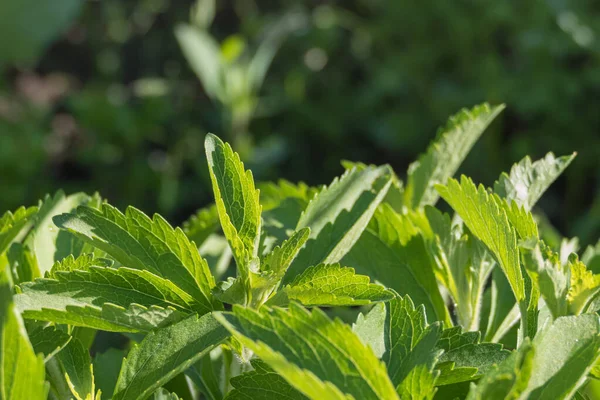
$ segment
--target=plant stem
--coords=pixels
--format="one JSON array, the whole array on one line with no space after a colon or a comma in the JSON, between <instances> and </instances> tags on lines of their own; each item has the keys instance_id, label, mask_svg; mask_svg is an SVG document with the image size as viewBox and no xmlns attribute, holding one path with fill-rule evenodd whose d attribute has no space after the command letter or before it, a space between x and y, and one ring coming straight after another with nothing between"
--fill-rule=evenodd
<instances>
[{"instance_id":1,"label":"plant stem","mask_svg":"<svg viewBox=\"0 0 600 400\"><path fill-rule=\"evenodd\" d=\"M523 301L519 302L519 307L521 316L520 327L520 335L518 339L518 345L522 344L526 337L529 337L528 326L528 306L527 302L523 300Z\"/></svg>"}]
</instances>

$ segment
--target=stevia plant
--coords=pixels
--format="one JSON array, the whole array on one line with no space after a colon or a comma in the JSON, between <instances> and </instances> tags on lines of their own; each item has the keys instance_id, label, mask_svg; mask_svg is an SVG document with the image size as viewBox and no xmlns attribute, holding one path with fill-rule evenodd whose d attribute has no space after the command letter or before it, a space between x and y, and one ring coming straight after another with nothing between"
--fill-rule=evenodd
<instances>
[{"instance_id":1,"label":"stevia plant","mask_svg":"<svg viewBox=\"0 0 600 400\"><path fill-rule=\"evenodd\" d=\"M390 167L343 162L346 172L328 186L314 187L282 181L258 186L230 146L210 133L204 141L216 204L198 212L177 229L158 215L151 217L132 207L122 212L95 195L48 196L37 206L6 213L0 220L0 291L1 297L0 393L2 399L256 399L550 399L585 398L586 383L599 377L600 335L600 277L592 267L598 263L600 245L586 249L580 260L575 239L564 239L558 246L546 242L532 210L538 199L576 156L555 157L552 153L533 163L527 156L487 189L466 177L452 178L470 149L503 107L484 104L451 117L427 152L411 165L404 184ZM453 215L434 208L440 197L453 209ZM109 337L126 346L97 349Z\"/></svg>"}]
</instances>

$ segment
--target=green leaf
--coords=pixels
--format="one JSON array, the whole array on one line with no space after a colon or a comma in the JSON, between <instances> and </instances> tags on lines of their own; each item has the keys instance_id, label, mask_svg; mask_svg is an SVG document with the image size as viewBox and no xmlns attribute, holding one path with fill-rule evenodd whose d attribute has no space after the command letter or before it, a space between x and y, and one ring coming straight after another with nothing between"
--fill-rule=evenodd
<instances>
[{"instance_id":1,"label":"green leaf","mask_svg":"<svg viewBox=\"0 0 600 400\"><path fill-rule=\"evenodd\" d=\"M51 269L46 274L46 278L58 279L59 272L85 271L89 271L93 266L100 267L112 267L113 260L95 257L94 254L85 254L76 258L72 255L70 255L60 261L55 262Z\"/></svg>"},{"instance_id":2,"label":"green leaf","mask_svg":"<svg viewBox=\"0 0 600 400\"><path fill-rule=\"evenodd\" d=\"M189 367L228 337L227 331L213 318L212 314L207 314L199 318L195 314L182 321L154 332L149 333L139 345L134 346L123 363L113 397L113 400L144 399L159 387Z\"/></svg>"},{"instance_id":3,"label":"green leaf","mask_svg":"<svg viewBox=\"0 0 600 400\"><path fill-rule=\"evenodd\" d=\"M353 332L366 344L372 349L377 358L381 358L385 352L385 346L383 333L387 317L387 311L385 303L376 303L366 315L360 313L352 327Z\"/></svg>"},{"instance_id":4,"label":"green leaf","mask_svg":"<svg viewBox=\"0 0 600 400\"><path fill-rule=\"evenodd\" d=\"M292 262L308 239L310 231L309 227L297 231L288 239L283 242L281 246L276 247L263 259L259 273L250 272L252 291L252 299L254 304L262 304L268 299L278 286Z\"/></svg>"},{"instance_id":5,"label":"green leaf","mask_svg":"<svg viewBox=\"0 0 600 400\"><path fill-rule=\"evenodd\" d=\"M444 351L438 362L436 368L440 369L441 373L436 383L438 385L446 385L478 379L489 371L493 366L502 362L510 355L509 351L503 349L502 345L495 343L480 343L480 332L467 332L463 333L461 327L453 327L442 332L441 337L437 344L437 348Z\"/></svg>"},{"instance_id":6,"label":"green leaf","mask_svg":"<svg viewBox=\"0 0 600 400\"><path fill-rule=\"evenodd\" d=\"M39 327L33 330L29 335L30 341L36 354L40 353L44 354L44 361L47 362L70 342L71 336L65 332L53 326L49 326L45 327Z\"/></svg>"},{"instance_id":7,"label":"green leaf","mask_svg":"<svg viewBox=\"0 0 600 400\"><path fill-rule=\"evenodd\" d=\"M93 367L91 363L91 359L88 351L77 338L73 338L65 348L58 353L57 357L71 393L74 395L77 400L93 400L95 395L95 386L93 372Z\"/></svg>"},{"instance_id":8,"label":"green leaf","mask_svg":"<svg viewBox=\"0 0 600 400\"><path fill-rule=\"evenodd\" d=\"M44 357L40 354L36 355L27 335L23 321L12 300L12 291L9 274L6 269L0 269L0 397L4 400L45 399L47 395L47 387L45 383Z\"/></svg>"},{"instance_id":9,"label":"green leaf","mask_svg":"<svg viewBox=\"0 0 600 400\"><path fill-rule=\"evenodd\" d=\"M183 231L190 240L194 242L198 246L202 245L209 235L215 232L219 226L219 219L216 205L211 205L210 207L204 208L199 210L187 220L183 224Z\"/></svg>"},{"instance_id":10,"label":"green leaf","mask_svg":"<svg viewBox=\"0 0 600 400\"><path fill-rule=\"evenodd\" d=\"M388 166L378 167L370 167L360 170L355 169L346 171L340 179L336 178L329 187L324 188L309 204L298 222L297 229L308 227L311 229L309 240L293 262L283 282L288 283L307 268L322 263L331 264L339 261L354 245L369 222L374 212L385 196L391 184L391 170Z\"/></svg>"},{"instance_id":11,"label":"green leaf","mask_svg":"<svg viewBox=\"0 0 600 400\"><path fill-rule=\"evenodd\" d=\"M229 400L266 399L274 398L272 399L300 400L307 399L307 397L293 387L284 379L270 368L267 364L260 360L255 359L250 362L254 370L235 377L231 379L231 384L233 388L224 399Z\"/></svg>"},{"instance_id":12,"label":"green leaf","mask_svg":"<svg viewBox=\"0 0 600 400\"><path fill-rule=\"evenodd\" d=\"M383 206L376 213L374 217L376 228L369 228L363 232L359 240L341 262L345 265L353 267L357 272L368 276L402 295L409 295L416 304L423 304L431 321L442 321L450 326L451 320L436 281L433 263L429 256L425 240L422 235L418 234L419 230L404 216L396 213L388 206Z\"/></svg>"},{"instance_id":13,"label":"green leaf","mask_svg":"<svg viewBox=\"0 0 600 400\"><path fill-rule=\"evenodd\" d=\"M31 291L26 294L20 294L15 297L15 305L22 314L23 318L39 320L116 332L147 332L163 326L167 326L184 318L187 315L172 308L164 308L156 305L148 307L136 304L124 307L109 303L98 305L93 305L88 302L66 296L58 296L40 291Z\"/></svg>"},{"instance_id":14,"label":"green leaf","mask_svg":"<svg viewBox=\"0 0 600 400\"><path fill-rule=\"evenodd\" d=\"M48 300L54 297L59 304L62 297L66 303L70 300L86 305L99 306L108 303L123 307L127 307L134 303L146 307L157 306L165 308L169 307L185 313L191 313L196 311L204 313L208 312L204 305L198 302L188 294L170 282L147 271L136 270L122 267L117 269L105 267L89 266L87 271L74 270L69 272L63 271L54 272L55 279L42 278L21 285L22 294L19 295L19 302L34 304L32 300L36 298ZM40 303L37 307L49 307L49 303Z\"/></svg>"},{"instance_id":15,"label":"green leaf","mask_svg":"<svg viewBox=\"0 0 600 400\"><path fill-rule=\"evenodd\" d=\"M38 207L28 207L30 208L21 207L14 212L9 211L5 212L0 219L0 256L7 250L14 239L21 234L21 232L27 228L31 219L35 216L38 211Z\"/></svg>"},{"instance_id":16,"label":"green leaf","mask_svg":"<svg viewBox=\"0 0 600 400\"><path fill-rule=\"evenodd\" d=\"M406 392L412 384L414 380L418 378L417 382L421 382L415 388L420 388L423 382L431 382L430 393L433 389L433 384L437 376L433 369L441 352L435 348L440 336L442 326L438 323L428 325L425 313L425 309L422 305L416 308L409 296L395 298L386 305L388 311L384 331L385 352L381 358L387 366L390 377L395 386L401 385Z\"/></svg>"},{"instance_id":17,"label":"green leaf","mask_svg":"<svg viewBox=\"0 0 600 400\"><path fill-rule=\"evenodd\" d=\"M154 393L152 397L153 400L180 400L180 398L177 394L169 392L166 389L162 388L158 388Z\"/></svg>"},{"instance_id":18,"label":"green leaf","mask_svg":"<svg viewBox=\"0 0 600 400\"><path fill-rule=\"evenodd\" d=\"M217 319L245 346L249 348L290 384L309 398L330 399L347 399L351 396L356 399L398 399L397 394L387 375L385 367L375 356L370 348L366 345L351 331L350 327L338 320L331 321L319 308L310 312L292 302L287 310L263 307L258 311L238 306L233 306L233 313L217 313Z\"/></svg>"},{"instance_id":19,"label":"green leaf","mask_svg":"<svg viewBox=\"0 0 600 400\"><path fill-rule=\"evenodd\" d=\"M481 184L478 188L469 178L462 176L460 183L453 179L449 180L447 186L436 185L436 188L442 197L459 215L472 233L486 245L498 262L501 268L506 275L518 302L522 302L525 298L525 291L524 282L519 261L519 253L517 245L517 234L515 229L510 223L503 202L497 195L489 194Z\"/></svg>"},{"instance_id":20,"label":"green leaf","mask_svg":"<svg viewBox=\"0 0 600 400\"><path fill-rule=\"evenodd\" d=\"M577 315L584 311L586 307L600 292L600 275L595 275L591 273L581 261L578 260L576 254L572 254L568 260L568 267L570 271L570 285L567 296L570 311L574 314Z\"/></svg>"},{"instance_id":21,"label":"green leaf","mask_svg":"<svg viewBox=\"0 0 600 400\"><path fill-rule=\"evenodd\" d=\"M57 229L52 220L54 216L64 213L70 212L80 205L88 205L99 199L83 193L77 193L72 195L66 196L64 192L58 191L54 196L46 195L40 206L39 211L35 216L33 228L24 243L34 254L41 277L52 267L55 262L73 253L72 243L68 243L72 240L70 233Z\"/></svg>"},{"instance_id":22,"label":"green leaf","mask_svg":"<svg viewBox=\"0 0 600 400\"><path fill-rule=\"evenodd\" d=\"M560 317L553 324L538 334L533 342L535 353L533 360L534 367L529 382L527 391L530 399L549 399L570 398L584 382L586 377L599 356L600 342L600 324L598 315L592 314L586 314L578 316Z\"/></svg>"},{"instance_id":23,"label":"green leaf","mask_svg":"<svg viewBox=\"0 0 600 400\"><path fill-rule=\"evenodd\" d=\"M434 261L436 277L446 288L454 301L458 322L468 330L479 330L479 316L482 295L488 278L494 266L495 262L482 243L471 235L464 234L462 224L453 225L449 216L430 206L425 206L425 213L433 234L428 240L430 253Z\"/></svg>"},{"instance_id":24,"label":"green leaf","mask_svg":"<svg viewBox=\"0 0 600 400\"><path fill-rule=\"evenodd\" d=\"M302 182L296 184L280 178L276 183L272 182L260 183L258 185L260 192L260 202L263 208L263 212L272 210L280 206L283 201L290 199L297 199L304 205L303 209L307 206L310 200L320 191L318 188L310 187Z\"/></svg>"},{"instance_id":25,"label":"green leaf","mask_svg":"<svg viewBox=\"0 0 600 400\"><path fill-rule=\"evenodd\" d=\"M448 179L454 175L458 168L482 133L500 112L504 109L503 105L491 107L487 104L483 104L470 109L464 109L450 118L445 127L441 128L438 132L436 140L431 144L426 153L420 156L418 160L410 165L408 172L408 177L405 192L405 204L408 208L415 209L428 205L434 205L437 201L438 195L434 189L435 184L445 184Z\"/></svg>"},{"instance_id":26,"label":"green leaf","mask_svg":"<svg viewBox=\"0 0 600 400\"><path fill-rule=\"evenodd\" d=\"M118 377L120 368L122 364L124 356L124 350L110 348L103 353L97 353L94 358L93 363L96 387L108 398L114 391Z\"/></svg>"},{"instance_id":27,"label":"green leaf","mask_svg":"<svg viewBox=\"0 0 600 400\"><path fill-rule=\"evenodd\" d=\"M525 342L503 362L483 376L476 385L472 382L470 391L466 400L496 400L515 399L526 398L521 396L526 389L532 371L533 365L534 350L528 338L526 338Z\"/></svg>"},{"instance_id":28,"label":"green leaf","mask_svg":"<svg viewBox=\"0 0 600 400\"><path fill-rule=\"evenodd\" d=\"M561 316L566 315L568 306L567 297L570 285L570 271L568 265L563 265L560 261L559 255L555 253L547 246L542 241L538 241L534 239L521 243L521 251L523 255L523 263L527 271L546 303L554 318Z\"/></svg>"},{"instance_id":29,"label":"green leaf","mask_svg":"<svg viewBox=\"0 0 600 400\"><path fill-rule=\"evenodd\" d=\"M396 212L403 212L404 208L404 184L397 176L394 171L390 171L392 172L392 183L382 203L386 203L392 207ZM342 160L341 163L346 170L350 170L354 168L361 170L369 167L365 164L360 162L354 162L346 160ZM374 167L376 166L371 165L370 167Z\"/></svg>"},{"instance_id":30,"label":"green leaf","mask_svg":"<svg viewBox=\"0 0 600 400\"><path fill-rule=\"evenodd\" d=\"M211 290L215 286L213 277L205 260L201 258L196 247L185 235L181 229L174 229L163 218L156 214L152 219L133 207L129 207L124 215L111 205L103 204L99 211L85 206L78 207L75 214L63 214L55 217L54 222L60 227L68 230L87 242L106 252L122 265L132 269L146 270L162 278L169 280L196 299L207 311L220 308L220 304L212 295Z\"/></svg>"},{"instance_id":31,"label":"green leaf","mask_svg":"<svg viewBox=\"0 0 600 400\"><path fill-rule=\"evenodd\" d=\"M393 298L394 294L380 285L371 283L369 276L356 275L353 268L343 267L338 264L320 264L317 266L311 267L295 278L293 282L278 291L278 293L267 303L271 305L285 306L291 301L295 301L307 306L354 306L371 304L373 302L387 301Z\"/></svg>"},{"instance_id":32,"label":"green leaf","mask_svg":"<svg viewBox=\"0 0 600 400\"><path fill-rule=\"evenodd\" d=\"M519 206L524 206L526 210L530 210L546 190L568 166L576 156L576 153L566 156L556 157L550 152L543 158L532 163L531 158L527 156L511 168L510 174L503 173L494 185L494 192L500 196L509 200L515 200Z\"/></svg>"},{"instance_id":33,"label":"green leaf","mask_svg":"<svg viewBox=\"0 0 600 400\"><path fill-rule=\"evenodd\" d=\"M420 400L432 400L437 391L435 385L437 377L437 373L433 369L434 360L430 361L432 362L420 364L414 367L403 381L397 386L397 391L401 399Z\"/></svg>"},{"instance_id":34,"label":"green leaf","mask_svg":"<svg viewBox=\"0 0 600 400\"><path fill-rule=\"evenodd\" d=\"M188 61L191 68L201 81L205 91L210 97L222 99L224 92L220 59L219 45L208 33L204 31L187 24L178 24L175 28L175 35L177 39L185 57Z\"/></svg>"},{"instance_id":35,"label":"green leaf","mask_svg":"<svg viewBox=\"0 0 600 400\"><path fill-rule=\"evenodd\" d=\"M525 398L530 399L564 399L571 398L583 383L600 355L600 318L594 314L584 314L579 316L559 317L551 324L537 334L533 342L525 341L520 348L497 367L492 369L472 388L468 400L483 399Z\"/></svg>"},{"instance_id":36,"label":"green leaf","mask_svg":"<svg viewBox=\"0 0 600 400\"><path fill-rule=\"evenodd\" d=\"M261 222L261 207L259 203L259 193L255 188L253 177L251 171L245 170L244 165L241 161L238 154L234 152L229 144L222 141L216 135L208 134L205 140L205 147L216 204L223 231L231 246L240 274L245 277L248 273L250 262L258 256Z\"/></svg>"}]
</instances>

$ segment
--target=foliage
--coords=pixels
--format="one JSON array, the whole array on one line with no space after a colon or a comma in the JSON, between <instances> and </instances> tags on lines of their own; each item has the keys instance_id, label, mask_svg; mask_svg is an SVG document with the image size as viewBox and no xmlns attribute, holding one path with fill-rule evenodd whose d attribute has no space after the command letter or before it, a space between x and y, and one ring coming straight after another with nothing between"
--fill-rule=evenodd
<instances>
[{"instance_id":1,"label":"foliage","mask_svg":"<svg viewBox=\"0 0 600 400\"><path fill-rule=\"evenodd\" d=\"M204 145L216 204L196 213L181 230L157 214L151 217L131 206L123 213L95 195L48 196L37 206L6 213L0 220L0 300L0 391L2 398L149 399L245 399L249 398L334 399L566 399L582 395L589 381L598 375L600 359L600 275L584 264L595 257L593 247L580 257L564 239L558 248L546 243L535 217L535 202L574 158L549 155L540 161L522 160L509 173L501 175L493 190L462 176L459 182L452 177L466 153L456 149L474 142L502 108L484 104L450 118L438 138L410 169L405 187L391 167L346 162L347 171L329 185L316 188L284 182L264 185L264 197L237 153L217 136L208 134ZM114 346L93 357L102 334L126 338L126 348ZM455 211L452 217L435 207L439 196ZM510 329L520 319L518 332Z\"/></svg>"},{"instance_id":2,"label":"foliage","mask_svg":"<svg viewBox=\"0 0 600 400\"><path fill-rule=\"evenodd\" d=\"M452 111L487 100L511 105L504 118L481 139L460 168L475 181L491 185L498 173L526 154L538 160L549 150L559 155L565 149L578 151L578 160L544 196L539 207L565 236L578 236L584 246L594 243L600 231L600 206L597 149L600 145L598 109L600 70L598 63L599 15L595 0L547 1L523 5L511 2L447 2L442 7L432 0L426 3L352 0L342 2L286 1L255 2L202 0L183 4L161 0L101 1L61 0L59 5L32 6L34 0L5 0L0 7L0 35L11 38L0 43L0 210L13 210L61 187L70 193L99 191L121 210L130 204L146 212L155 211L177 224L198 208L212 202L202 143L206 132L217 132L234 146L259 181L284 179L320 184L339 174L339 158L350 158L367 163L389 163L398 172L405 171ZM213 44L212 58L186 52L179 40L181 28L191 40ZM197 76L199 62L215 64L216 78ZM16 53L36 56L26 64L11 58Z\"/></svg>"}]
</instances>

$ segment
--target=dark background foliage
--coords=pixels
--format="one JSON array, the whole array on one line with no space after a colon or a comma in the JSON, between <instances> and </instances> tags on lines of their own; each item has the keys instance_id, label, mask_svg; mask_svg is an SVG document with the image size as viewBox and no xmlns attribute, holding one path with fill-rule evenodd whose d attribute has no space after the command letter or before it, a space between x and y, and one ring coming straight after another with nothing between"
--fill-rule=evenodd
<instances>
[{"instance_id":1,"label":"dark background foliage","mask_svg":"<svg viewBox=\"0 0 600 400\"><path fill-rule=\"evenodd\" d=\"M130 204L149 212L160 212L176 224L212 200L203 150L203 137L209 130L232 142L260 181L281 178L313 184L327 183L342 171L339 159L391 164L401 177L408 166L427 145L450 114L483 101L507 104L507 109L480 140L460 171L487 185L528 153L535 160L551 150L560 156L577 150L578 157L538 206L565 236L579 235L583 243L596 242L600 230L600 3L592 0L495 1L475 0L409 2L374 0L333 1L245 0L218 2L211 25L210 1L204 1L191 13L192 1L141 0L53 1L50 10L32 0L14 1L0 5L0 211L35 202L46 193L62 188L69 192L97 190L119 208ZM260 89L256 110L238 120L235 110L245 110L246 97L223 101L210 96L184 56L174 32L179 23L190 23L190 14L199 30L204 29L220 44L222 62L230 66L243 65L270 35L280 36L281 43ZM292 14L299 22L287 36L272 27Z\"/></svg>"}]
</instances>

